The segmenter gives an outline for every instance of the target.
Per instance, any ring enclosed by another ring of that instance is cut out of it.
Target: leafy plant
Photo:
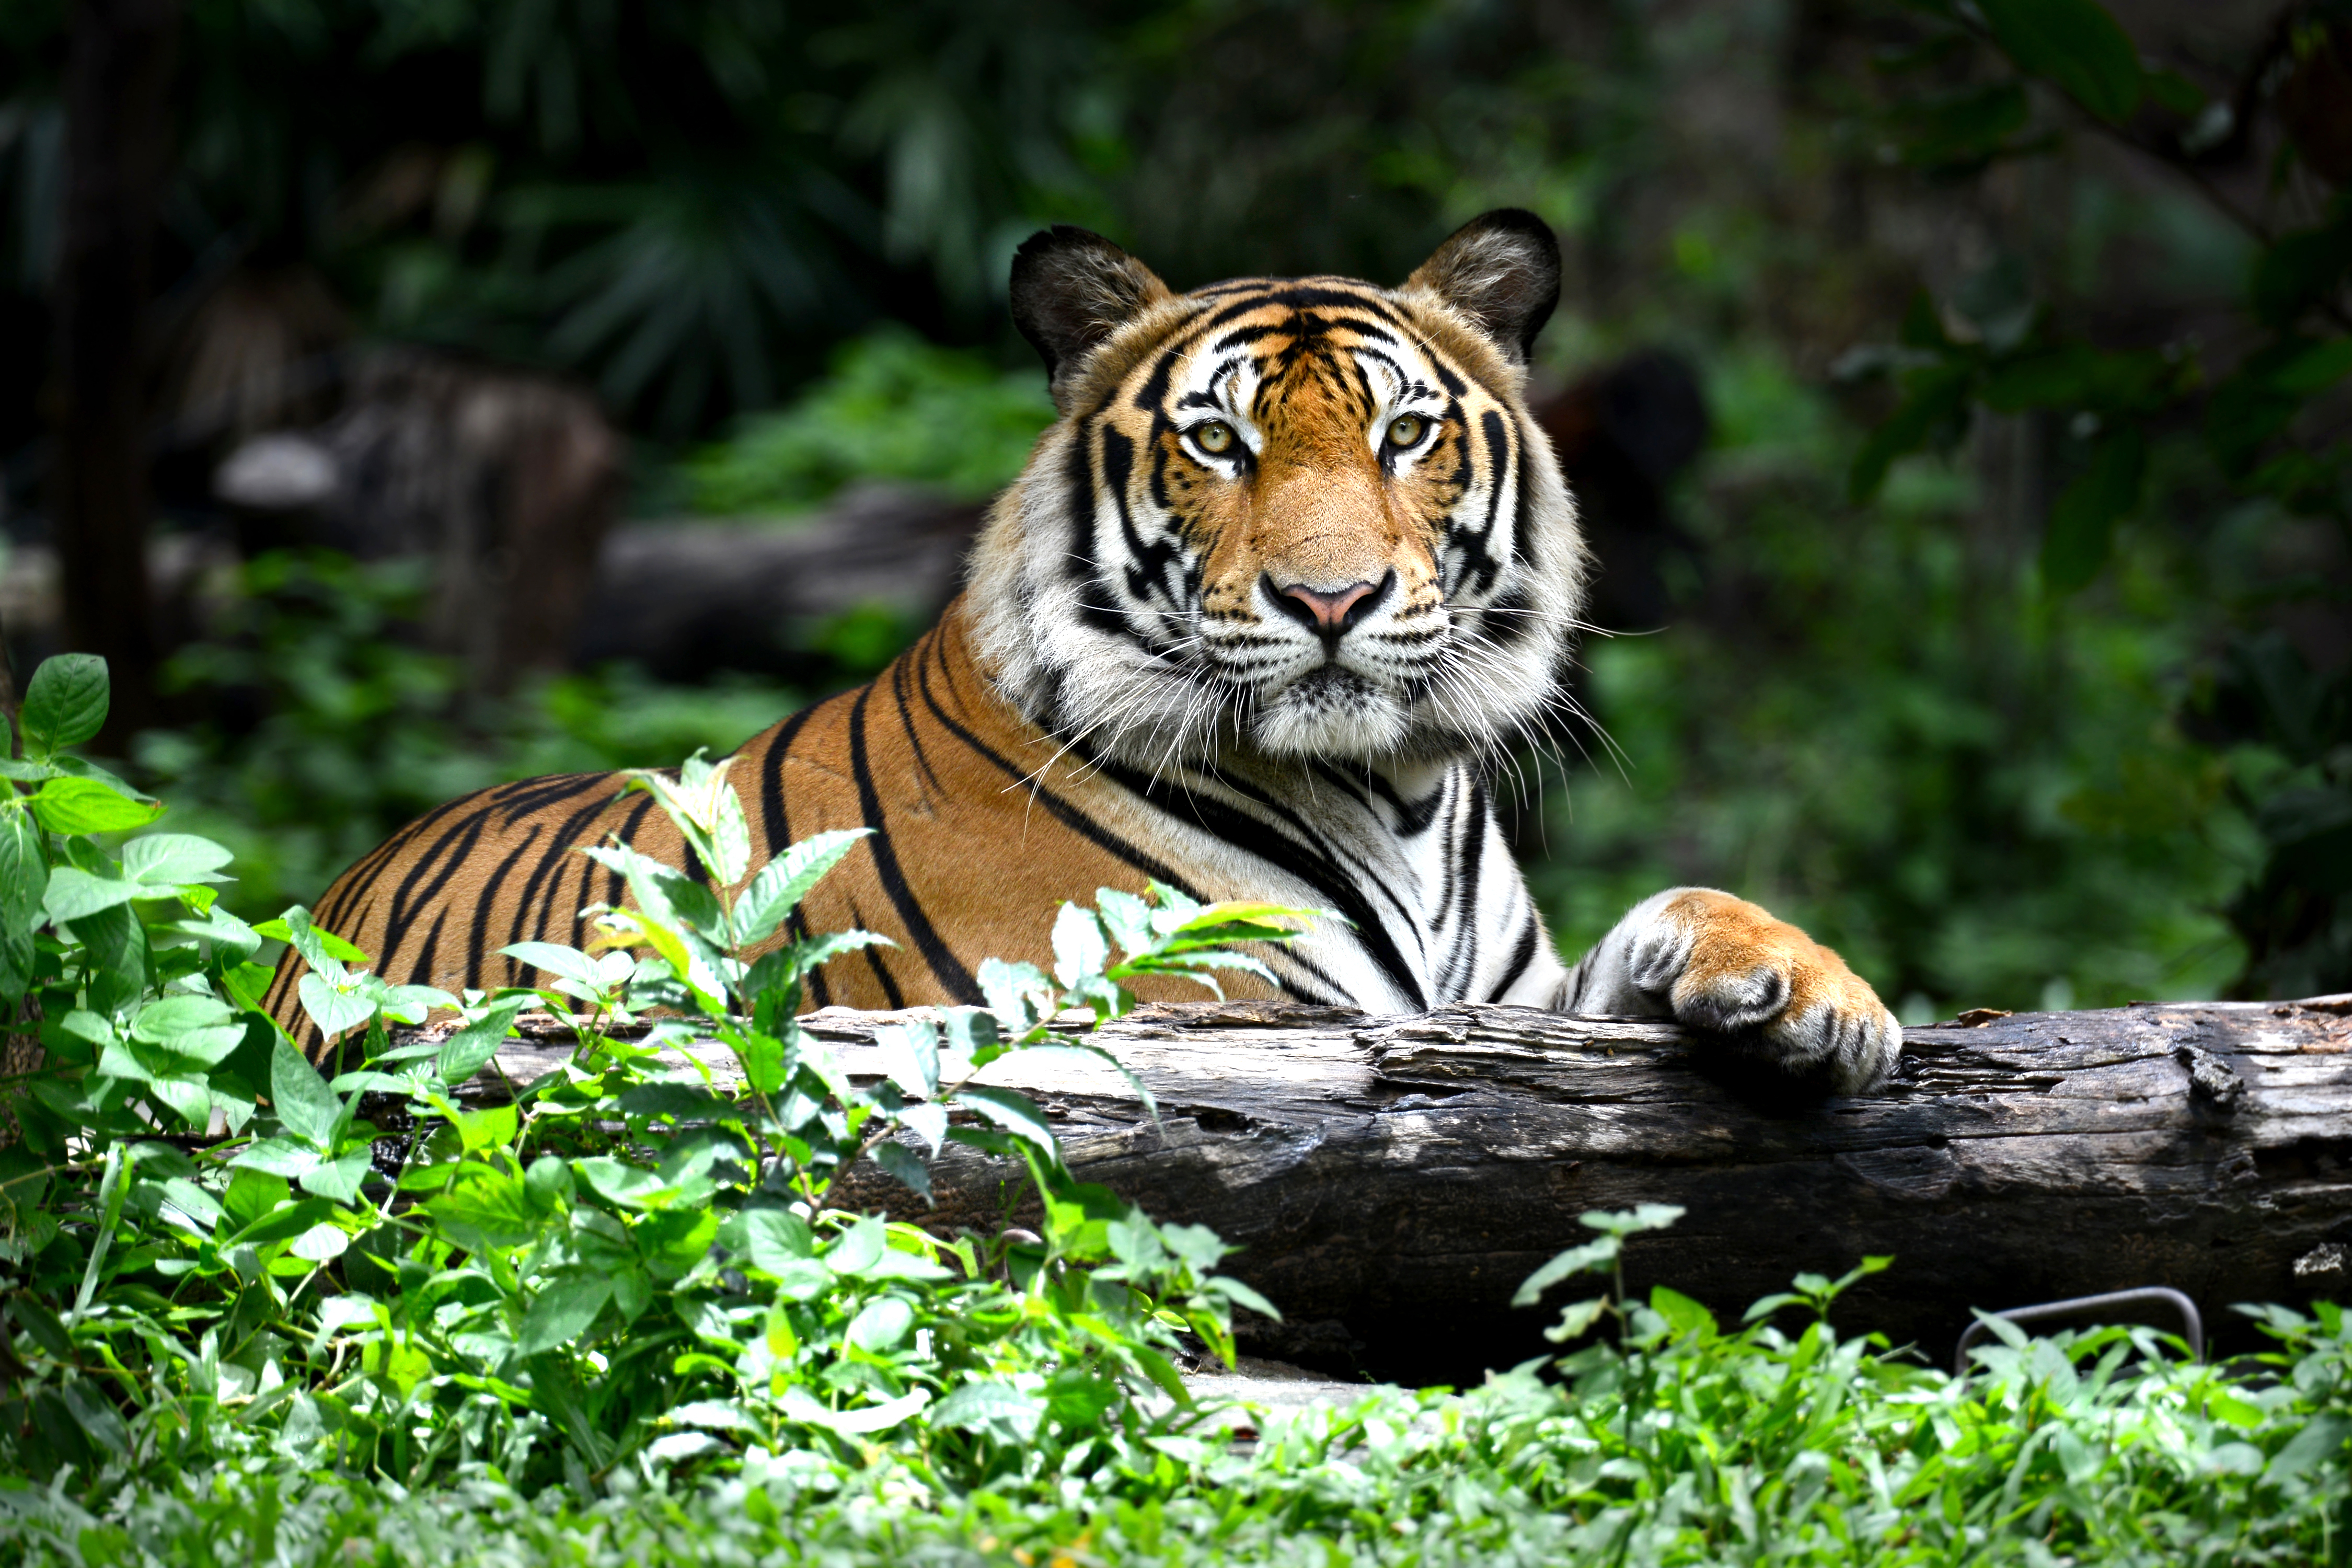
[[[756,869],[726,763],[637,774],[714,877],[706,883],[615,843],[587,850],[624,877],[632,902],[600,911],[596,952],[528,942],[507,950],[545,977],[542,987],[460,996],[386,983],[300,909],[252,927],[217,906],[226,849],[184,835],[148,835],[108,851],[93,835],[145,825],[162,807],[58,750],[94,732],[106,707],[103,666],[66,658],[37,672],[24,709],[28,756],[0,810],[12,1005],[37,1026],[46,1063],[7,1085],[20,1138],[0,1153],[0,1294],[19,1333],[0,1411],[0,1470],[70,1477],[89,1506],[207,1464],[291,1464],[425,1487],[478,1475],[593,1494],[609,1481],[790,1453],[853,1465],[882,1440],[929,1486],[947,1489],[1161,1462],[1153,1444],[1202,1419],[1170,1359],[1188,1331],[1231,1357],[1230,1309],[1274,1309],[1214,1267],[1229,1248],[1200,1227],[1163,1226],[1069,1173],[1036,1105],[979,1077],[1013,1051],[1102,1051],[1056,1022],[1073,1005],[1101,1020],[1133,1005],[1125,980],[1258,969],[1231,943],[1288,939],[1287,910],[1104,893],[1097,910],[1063,910],[1054,973],[999,962],[983,970],[991,1005],[900,1023],[887,1080],[863,1086],[796,1023],[803,978],[820,963],[879,940],[863,931],[776,939],[794,908],[861,835],[825,835]],[[868,1155],[919,1194],[929,1183],[916,1142],[933,1152],[950,1141],[1015,1160],[1040,1200],[1037,1234],[940,1237],[836,1202],[838,1179]],[[325,1078],[256,1005],[272,972],[252,961],[265,938],[289,942],[308,963],[299,999],[343,1069]],[[560,1064],[487,1103],[466,1094],[528,1008],[551,1008],[574,1047]],[[394,1035],[436,1009],[456,1014],[447,1031]],[[656,1007],[697,1017],[618,1034]],[[701,1037],[723,1051],[667,1055]]]
[[[1255,1442],[1207,1427],[1150,1437],[1154,1462],[1056,1478],[1003,1475],[972,1490],[943,1490],[902,1426],[853,1447],[747,1448],[740,1466],[703,1468],[692,1484],[607,1485],[599,1495],[519,1487],[481,1464],[460,1485],[419,1489],[277,1458],[168,1473],[100,1500],[76,1491],[73,1478],[0,1479],[0,1536],[33,1563],[246,1561],[260,1545],[289,1565],[345,1561],[355,1549],[388,1563],[754,1562],[1211,1564],[1798,1564],[2306,1563],[2340,1560],[2352,1417],[2352,1326],[2337,1308],[2255,1312],[2276,1349],[2234,1370],[2182,1360],[2178,1343],[2144,1328],[2103,1328],[2032,1341],[2001,1320],[1965,1379],[1917,1364],[1873,1338],[1839,1335],[1827,1318],[1847,1280],[1804,1277],[1727,1331],[1700,1305],[1661,1287],[1639,1301],[1612,1291],[1618,1333],[1467,1391],[1365,1389],[1253,1414]],[[1588,1216],[1605,1241],[1622,1241],[1666,1220],[1656,1209]],[[1612,1268],[1596,1253],[1554,1275]]]
[[[1947,0],[1914,0],[1911,8],[1933,19],[1920,47],[1895,63],[1898,75],[1944,69],[1956,56],[1971,60],[1969,102],[2003,109],[1952,120],[1905,142],[1908,162],[1946,174],[1979,172],[1994,162],[2050,153],[2072,125],[2085,126],[2185,176],[2251,242],[2240,323],[2246,347],[2233,363],[2208,368],[2193,339],[2115,347],[2048,309],[2013,258],[1989,267],[1943,310],[1923,291],[1903,321],[1897,345],[1850,359],[1849,369],[1891,374],[1900,400],[1856,456],[1850,481],[1857,498],[1875,493],[1895,458],[1927,447],[1950,450],[1970,428],[1972,411],[2039,417],[2061,431],[2067,478],[2048,506],[2039,558],[2041,585],[2053,600],[2081,592],[2108,566],[2119,526],[2141,511],[2155,487],[2151,441],[2168,426],[2180,428],[2210,476],[2274,520],[2309,519],[2352,541],[2352,446],[2319,415],[2352,374],[2346,289],[2352,284],[2352,201],[2324,126],[2298,113],[2289,79],[2308,73],[2352,39],[2352,19],[2332,4],[2284,8],[2271,46],[2236,103],[2141,61],[2127,35],[2097,0],[2003,0],[1964,8]],[[2237,990],[2272,995],[2332,991],[2352,984],[2352,866],[2337,839],[2352,815],[2352,709],[2328,696],[2323,673],[2296,673],[2258,602],[2204,688],[2224,687],[2225,717],[2195,700],[2181,704],[2188,728],[2227,744],[2273,744],[2291,732],[2284,766],[2235,767],[2231,790],[2264,838],[2263,863],[2229,909],[2248,956]],[[2211,181],[2200,160],[2262,104],[2274,95],[2284,133],[2273,189],[2297,161],[2327,193],[2275,221],[2242,209]],[[2279,595],[2340,606],[2341,586],[2302,583]],[[2031,88],[2065,110],[2026,134]],[[1896,121],[1950,100],[1916,91],[1897,102]]]
[[[451,796],[509,779],[654,764],[702,748],[729,749],[772,722],[799,700],[792,689],[750,679],[695,689],[657,683],[625,666],[534,681],[504,701],[468,696],[457,662],[417,647],[411,630],[420,616],[428,577],[416,562],[359,562],[322,550],[268,552],[247,563],[209,637],[181,648],[165,669],[164,687],[210,715],[184,728],[145,731],[133,739],[132,760],[140,782],[170,794],[180,819],[235,850],[239,878],[223,895],[249,920],[319,896],[336,873],[406,823]]]
[[[852,341],[836,353],[830,376],[805,391],[788,410],[751,417],[725,443],[707,448],[685,465],[698,510],[725,514],[789,511],[813,506],[854,479],[895,479],[932,486],[961,500],[982,499],[1018,476],[1037,437],[1055,416],[1040,377],[1032,371],[1006,374],[982,356],[929,345],[901,329],[888,329]]]

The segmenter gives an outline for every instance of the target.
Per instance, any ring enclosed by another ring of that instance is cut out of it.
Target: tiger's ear
[[[1560,290],[1561,267],[1559,245],[1551,228],[1537,216],[1521,208],[1494,209],[1470,221],[1450,237],[1405,280],[1404,290],[1424,290],[1470,317],[1517,364],[1529,362],[1535,340],[1557,305]]]
[[[1043,356],[1057,402],[1067,376],[1090,351],[1147,306],[1171,296],[1166,285],[1141,262],[1102,236],[1072,226],[1059,225],[1033,236],[1019,247],[1011,268],[1010,300],[1013,323]]]

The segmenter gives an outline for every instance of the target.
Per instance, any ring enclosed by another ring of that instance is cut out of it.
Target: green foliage
[[[625,879],[634,904],[600,910],[597,952],[530,942],[507,950],[547,977],[542,988],[461,996],[384,982],[299,908],[254,928],[216,906],[226,849],[183,835],[134,838],[111,854],[85,834],[24,833],[48,789],[83,782],[39,742],[0,809],[13,847],[6,942],[36,958],[2,1003],[34,1002],[47,1065],[7,1086],[18,1141],[0,1151],[0,1294],[20,1335],[0,1405],[0,1473],[52,1479],[84,1509],[255,1464],[428,1488],[471,1479],[593,1493],[616,1473],[694,1475],[781,1455],[843,1481],[878,1457],[937,1491],[1161,1468],[1160,1449],[1203,1419],[1169,1359],[1186,1331],[1231,1357],[1231,1308],[1274,1309],[1213,1267],[1229,1248],[1200,1227],[1165,1226],[1068,1172],[1035,1104],[978,1076],[1016,1051],[1107,1052],[1054,1023],[1072,1005],[1108,1018],[1134,1005],[1126,979],[1263,968],[1231,944],[1290,938],[1289,910],[1104,893],[1099,910],[1064,910],[1055,973],[994,962],[982,970],[991,1004],[901,1024],[891,1079],[863,1088],[796,1022],[804,975],[828,958],[881,940],[859,931],[773,940],[788,915],[862,834],[824,835],[756,869],[725,763],[637,775],[717,878],[700,881],[616,844],[587,849]],[[840,1207],[834,1184],[867,1155],[918,1193],[929,1188],[923,1155],[952,1141],[1013,1160],[1039,1200],[1039,1232],[948,1237]],[[527,1007],[551,1009],[577,1043],[567,1058],[495,1104],[460,1099]],[[271,972],[251,961],[265,937],[289,942],[308,962],[299,1004],[346,1068],[326,1079],[254,1005]],[[47,669],[31,729],[46,737],[84,729],[104,671],[71,663]],[[696,1015],[720,1051],[664,1057],[697,1036],[680,1020],[616,1035],[648,1007]],[[455,1031],[396,1044],[387,1026],[454,1011]]]
[[[1589,703],[1612,742],[1545,799],[1541,838],[1527,831],[1528,876],[1564,952],[1581,952],[1643,896],[1676,882],[1720,886],[1759,900],[1837,948],[1913,1023],[1972,1006],[2105,1005],[2150,996],[2214,994],[2244,962],[2220,911],[2262,857],[2251,818],[2231,796],[2230,772],[2177,721],[2212,588],[2207,562],[2146,531],[2128,533],[2106,589],[2052,610],[2038,591],[2031,555],[1995,552],[1969,480],[1914,459],[1899,464],[1873,506],[1846,506],[1835,479],[1854,447],[1832,402],[1760,349],[1718,361],[1707,377],[1717,442],[1685,513],[1704,546],[1710,584],[1687,617],[1661,636],[1596,638],[1587,648]]]
[[[110,1492],[84,1487],[81,1472],[0,1479],[0,1533],[29,1563],[246,1562],[261,1551],[289,1565],[341,1562],[356,1547],[386,1563],[712,1562],[1389,1564],[2011,1563],[2230,1564],[2332,1562],[2341,1547],[2352,1417],[2352,1329],[2336,1308],[2256,1314],[2277,1349],[2232,1372],[2176,1359],[2178,1343],[2146,1329],[2099,1329],[2032,1342],[2002,1321],[1961,1380],[1832,1329],[1828,1314],[1868,1264],[1841,1280],[1806,1275],[1727,1331],[1703,1306],[1666,1288],[1604,1299],[1618,1331],[1552,1363],[1531,1363],[1465,1394],[1371,1389],[1320,1405],[1255,1414],[1250,1442],[1207,1425],[1148,1438],[1149,1462],[1105,1462],[1076,1485],[1011,1471],[960,1487],[908,1437],[921,1415],[869,1436],[804,1429],[793,1448],[770,1448],[731,1405],[681,1409],[667,1458],[644,1450],[595,1482],[535,1491],[481,1462],[456,1487],[420,1489],[277,1453],[156,1474],[150,1484]],[[103,1471],[142,1439],[120,1412],[79,1381],[58,1390],[47,1424],[76,1434]],[[21,1316],[17,1344],[37,1359],[70,1342],[61,1319]],[[1614,1242],[1669,1219],[1652,1212],[1585,1216]],[[841,1341],[887,1343],[901,1327],[867,1307]],[[217,1367],[227,1400],[257,1386],[233,1361]],[[1013,1415],[976,1398],[964,1417],[972,1427]],[[791,1237],[775,1266],[806,1265]]]
[[[934,487],[960,499],[981,500],[1018,476],[1036,438],[1055,416],[1040,377],[1031,367],[1007,374],[976,354],[937,348],[895,328],[856,339],[836,353],[831,374],[803,394],[788,410],[749,419],[730,440],[698,453],[685,467],[697,509],[724,514],[789,511],[814,505],[854,479],[892,479]]]
[[[1904,322],[1900,343],[1861,363],[1893,374],[1901,400],[1856,456],[1850,482],[1856,497],[1874,494],[1895,457],[1928,447],[1952,449],[1971,426],[1971,409],[2064,422],[2073,474],[2050,504],[2040,558],[2042,587],[2053,598],[2080,593],[2114,560],[2117,526],[2141,509],[2150,489],[2155,434],[2199,415],[2202,441],[2168,440],[2218,484],[2263,506],[2273,520],[2311,519],[2352,540],[2352,442],[2315,415],[2352,374],[2352,340],[2340,302],[2352,269],[2352,194],[2327,197],[2318,225],[2277,235],[2255,227],[2244,297],[2249,350],[2223,372],[2210,375],[2188,340],[2156,347],[2107,348],[2031,296],[2021,269],[1989,269],[1972,300],[1944,314],[1922,293]],[[2235,986],[2263,995],[2310,994],[2352,986],[2352,879],[2331,847],[2336,823],[2352,819],[2352,711],[2266,627],[2282,597],[2341,610],[2341,584],[2267,586],[2227,607],[2238,619],[2235,642],[2204,682],[2206,701],[2179,703],[2184,727],[2238,752],[2227,765],[2232,795],[2265,843],[2260,869],[2228,907],[2248,961]],[[1944,43],[1988,38],[2026,80],[2048,82],[2102,121],[2120,124],[2147,98],[2174,121],[2177,146],[2203,114],[2243,112],[2207,100],[2178,77],[2144,71],[2125,32],[2095,0],[2003,0],[1975,6],[1982,28],[1937,0],[1917,6],[1949,22]],[[1969,151],[1978,161],[2051,150],[2056,136],[2010,145],[2011,124]],[[2247,755],[2294,728],[2281,702],[2317,721],[2281,758]],[[2330,47],[2327,13],[2309,20],[2316,47]]]
[[[465,700],[458,665],[415,647],[409,631],[421,614],[428,576],[418,563],[358,563],[328,552],[266,554],[248,564],[215,639],[185,647],[168,666],[166,686],[204,702],[218,718],[182,730],[143,731],[133,743],[139,775],[173,796],[177,819],[234,848],[241,879],[226,893],[232,907],[251,920],[320,895],[335,875],[404,824],[453,796],[509,779],[656,764],[701,748],[730,750],[796,705],[791,689],[746,679],[701,689],[663,686],[625,668],[539,680],[507,700]]]

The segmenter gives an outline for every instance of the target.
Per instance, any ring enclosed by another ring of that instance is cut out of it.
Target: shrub
[[[563,1481],[588,1496],[618,1470],[730,1463],[750,1448],[851,1460],[887,1434],[924,1485],[958,1489],[1108,1461],[1153,1463],[1148,1441],[1198,1421],[1169,1356],[1187,1332],[1231,1355],[1230,1306],[1270,1307],[1213,1268],[1227,1248],[1198,1227],[1165,1226],[1069,1174],[1035,1105],[974,1076],[1010,1051],[1100,1049],[1055,1033],[1050,1020],[1073,1005],[1107,1018],[1133,1005],[1124,980],[1257,967],[1229,944],[1288,937],[1280,910],[1103,893],[1098,910],[1064,910],[1055,974],[992,961],[981,973],[991,1004],[898,1026],[889,1081],[861,1088],[795,1023],[804,975],[826,959],[882,939],[854,931],[770,944],[803,898],[862,835],[824,835],[751,872],[746,826],[724,763],[633,776],[676,821],[719,890],[617,844],[586,849],[626,880],[631,905],[600,910],[597,953],[530,942],[507,950],[545,976],[542,987],[461,996],[384,982],[299,908],[254,927],[218,906],[227,851],[191,835],[151,834],[108,851],[98,836],[144,826],[162,806],[58,749],[95,733],[106,710],[103,664],[72,657],[42,667],[23,714],[28,756],[0,811],[2,999],[37,1026],[47,1063],[9,1086],[20,1140],[0,1154],[1,1280],[30,1369],[0,1401],[0,1467],[20,1475],[75,1474],[91,1498],[247,1458],[376,1477],[413,1489],[482,1475],[527,1489]],[[1041,1237],[942,1237],[837,1206],[833,1183],[863,1157],[926,1192],[919,1142],[964,1142],[1017,1162],[1042,1201]],[[565,1065],[478,1108],[460,1096],[530,1007],[554,1008],[579,1043]],[[300,1005],[348,1070],[322,1077],[257,1004],[272,972],[253,960],[266,937],[289,942],[308,962]],[[731,1051],[740,1087],[660,1054],[696,1029]],[[392,1035],[436,1008],[457,1015],[446,1038]],[[636,1036],[613,1032],[652,1008],[674,1015]]]

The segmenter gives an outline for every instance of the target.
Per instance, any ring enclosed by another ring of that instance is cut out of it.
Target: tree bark
[[[147,330],[153,243],[159,208],[171,162],[170,92],[178,0],[79,0],[73,16],[66,76],[68,190],[58,295],[53,513],[63,559],[68,632],[72,647],[107,658],[113,687],[105,744],[114,747],[155,716],[154,647],[145,565],[151,508],[146,448],[149,365]]]
[[[1284,1310],[1284,1324],[1250,1324],[1244,1341],[1257,1354],[1402,1379],[1457,1382],[1542,1351],[1550,1313],[1507,1307],[1517,1283],[1557,1251],[1591,1237],[1578,1214],[1657,1201],[1686,1208],[1680,1224],[1632,1244],[1629,1285],[1670,1284],[1729,1320],[1802,1270],[1838,1275],[1869,1254],[1893,1254],[1895,1266],[1849,1290],[1834,1314],[1844,1331],[1878,1330],[1941,1363],[1975,1307],[1994,1309],[2152,1283],[2187,1291],[2231,1349],[2232,1303],[2343,1292],[2352,1238],[2352,996],[2285,1004],[2147,1004],[2110,1011],[2009,1016],[1911,1029],[1896,1080],[1872,1097],[1827,1098],[1790,1088],[1725,1045],[1660,1024],[1472,1005],[1402,1018],[1269,1004],[1146,1008],[1097,1037],[1158,1098],[1157,1126],[1111,1072],[1057,1058],[995,1063],[982,1080],[1023,1089],[1047,1109],[1073,1169],[1167,1220],[1207,1224],[1243,1249],[1228,1266]],[[846,1202],[939,1227],[998,1226],[1018,1172],[953,1144],[931,1163],[935,1208],[868,1165],[847,1182]],[[827,1009],[806,1021],[858,1077],[881,1076],[873,1015]],[[511,1042],[501,1064],[517,1083],[562,1058],[561,1044]]]

